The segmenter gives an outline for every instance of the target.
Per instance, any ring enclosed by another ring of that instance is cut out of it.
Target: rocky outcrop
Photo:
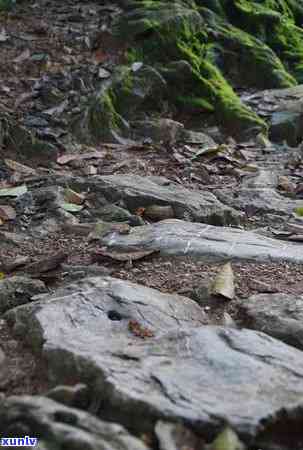
[[[206,261],[222,261],[232,259],[263,262],[270,261],[286,261],[299,263],[303,261],[301,245],[277,240],[265,237],[252,232],[230,227],[217,227],[209,225],[189,223],[179,220],[165,220],[155,224],[134,229],[127,235],[121,235],[117,233],[112,233],[102,238],[100,242],[108,251],[127,252],[134,250],[157,250],[163,255],[190,256],[202,259]]]
[[[31,298],[35,295],[43,293],[47,291],[45,284],[41,281],[32,279],[22,276],[14,276],[7,279],[0,280],[0,313],[3,313],[12,308],[31,301]]]
[[[302,350],[303,348],[303,329],[302,325],[303,311],[303,297],[278,293],[276,294],[260,294],[252,296],[240,303],[240,315],[245,326],[257,330],[265,332],[269,335],[281,340]]]
[[[90,187],[95,196],[102,194],[108,202],[113,203],[118,201],[122,201],[130,211],[135,212],[137,208],[143,207],[145,208],[151,205],[168,206],[172,206],[174,217],[191,221],[210,223],[216,225],[238,224],[241,220],[242,215],[231,208],[219,202],[213,194],[207,191],[202,191],[198,192],[184,188],[177,184],[163,177],[144,177],[126,174],[121,175],[97,176],[83,183],[88,187]],[[81,186],[81,180],[77,185]]]
[[[285,141],[291,146],[296,146],[302,141],[303,137],[302,128],[303,130],[303,103],[302,99],[303,91],[303,86],[299,85],[288,89],[273,89],[259,92],[255,94],[246,96],[242,99],[261,116],[266,118],[269,125],[269,137],[275,142],[282,143]]]
[[[55,448],[67,448],[71,450],[76,450],[80,448],[94,450],[148,450],[143,442],[130,435],[123,427],[117,424],[107,423],[97,419],[92,415],[79,409],[69,408],[50,399],[43,397],[20,396],[16,397],[12,396],[1,400],[0,405],[0,428],[1,438],[7,437],[25,439],[25,437],[35,438],[39,441],[35,443],[40,450]]]
[[[102,419],[118,421],[137,433],[152,431],[158,419],[185,423],[197,433],[208,440],[213,439],[223,423],[227,421],[245,442],[258,442],[259,438],[264,438],[267,428],[276,430],[275,434],[263,440],[262,448],[270,450],[274,442],[279,442],[279,428],[274,426],[283,410],[290,430],[300,420],[302,408],[303,378],[303,357],[300,351],[264,334],[253,331],[211,326],[200,326],[204,319],[202,309],[191,300],[160,294],[155,291],[109,278],[92,278],[58,291],[55,295],[41,298],[40,301],[11,310],[6,316],[17,334],[47,359],[49,373],[52,379],[60,383],[71,378],[88,384],[94,393],[96,411]],[[1,424],[10,422],[10,408],[1,411]],[[42,400],[41,412],[35,416],[37,423],[45,414]],[[45,406],[55,411],[58,407],[51,402]],[[24,404],[24,399],[14,399],[15,405]],[[81,413],[71,412],[67,417],[73,417]],[[75,428],[79,421],[75,419],[72,423]],[[27,411],[26,400],[23,411]],[[66,409],[62,408],[62,418]]]
[[[117,17],[113,30],[118,36],[127,35],[131,38],[129,45],[129,62],[138,61],[162,67],[162,73],[167,82],[167,95],[172,108],[185,109],[213,113],[218,121],[232,134],[252,133],[252,129],[264,130],[265,123],[240,101],[231,86],[266,88],[289,88],[302,81],[303,34],[300,28],[303,8],[301,2],[286,1],[278,2],[252,2],[245,0],[234,0],[230,2],[216,1],[200,2],[199,0],[188,2],[180,0],[175,2],[137,2],[127,1],[121,2],[127,12]]]
[[[302,204],[301,200],[284,196],[277,192],[278,184],[278,175],[273,172],[273,170],[266,170],[262,169],[254,176],[244,177],[240,186],[233,188],[228,188],[219,189],[215,191],[216,196],[224,203],[227,203],[236,209],[243,211],[250,217],[252,217],[258,214],[263,214],[263,215],[271,213],[289,216],[294,212],[296,208],[300,208]]]

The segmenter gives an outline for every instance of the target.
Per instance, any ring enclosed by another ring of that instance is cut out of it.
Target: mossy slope
[[[303,2],[288,0],[268,0],[251,2],[247,0],[187,0],[180,1],[138,0],[136,1],[124,1],[126,12],[115,24],[114,31],[120,35],[128,36],[130,44],[130,60],[141,60],[162,69],[163,73],[168,72],[175,82],[179,76],[177,71],[173,78],[171,66],[178,61],[188,64],[179,83],[169,83],[170,102],[175,104],[178,109],[190,106],[196,110],[213,111],[218,121],[233,134],[252,128],[265,129],[265,123],[249,109],[243,105],[232,87],[284,88],[293,86],[303,78],[303,33],[299,25],[303,17]]]

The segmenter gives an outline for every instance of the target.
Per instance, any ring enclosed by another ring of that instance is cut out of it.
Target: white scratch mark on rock
[[[191,239],[188,242],[184,251],[185,256],[189,251],[191,247],[193,240],[197,238],[197,239],[201,237],[203,234],[207,232],[207,230],[211,228],[210,225],[207,225],[203,230]]]

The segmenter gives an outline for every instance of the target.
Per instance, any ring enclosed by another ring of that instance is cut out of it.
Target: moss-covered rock
[[[116,110],[115,105],[115,99],[114,94],[110,86],[106,85],[101,89],[99,93],[94,96],[89,100],[87,105],[83,106],[81,113],[73,121],[71,125],[71,130],[76,137],[82,142],[87,144],[102,141],[114,141],[124,127],[127,128],[127,124],[122,117]]]
[[[201,13],[204,17],[211,30],[209,34],[213,36],[215,40],[210,48],[210,52],[209,57],[215,65],[217,65],[228,80],[235,86],[265,88],[286,88],[296,85],[296,80],[285,68],[281,61],[272,49],[261,40],[246,32],[232,25],[225,19],[205,9],[201,9]]]
[[[114,22],[114,33],[128,37],[130,44],[129,61],[143,61],[161,69],[168,83],[168,100],[173,112],[185,109],[197,112],[212,112],[223,127],[228,128],[229,134],[239,134],[251,129],[265,129],[264,121],[243,104],[233,89],[238,87],[275,88],[286,88],[294,86],[303,79],[303,32],[299,26],[303,18],[303,1],[285,0],[177,0],[173,1],[153,0],[133,0],[124,2],[127,11]]]
[[[122,137],[129,137],[129,125],[128,121],[132,119],[140,119],[145,117],[145,112],[160,112],[161,108],[161,102],[166,92],[166,82],[160,73],[155,69],[146,65],[136,68],[130,66],[119,66],[111,80],[105,81],[97,94],[92,97],[84,107],[81,113],[74,121],[72,125],[72,131],[79,138],[81,142],[88,143],[94,143],[102,141],[120,141]]]
[[[250,34],[251,38],[255,37],[275,54],[275,58],[280,60],[284,71],[294,78],[287,80],[293,82],[295,78],[300,83],[302,79],[303,45],[303,32],[300,27],[302,23],[303,15],[303,4],[302,0],[295,1],[291,0],[258,0],[254,1],[246,0],[234,0],[230,1],[220,0],[220,12],[215,6],[209,5],[209,8],[223,19],[225,24],[231,24],[239,30]],[[274,84],[268,85],[263,87],[286,87],[288,86],[280,84],[277,86]],[[205,3],[201,0],[196,1],[203,7]],[[273,65],[272,56],[269,61],[269,65]],[[255,77],[256,83],[260,77]],[[275,83],[275,76],[272,81]]]
[[[208,27],[211,20],[207,20],[206,14],[201,14],[194,2],[140,1],[142,2],[134,2],[134,8],[116,23],[116,33],[123,33],[133,37],[133,46],[129,56],[132,60],[136,58],[161,67],[171,81],[168,85],[169,101],[178,110],[190,107],[201,112],[214,112],[217,120],[233,134],[238,134],[251,129],[265,129],[265,123],[253,113],[250,109],[243,105],[231,86],[226,80],[213,59],[213,47],[210,41]],[[184,60],[181,77],[184,79],[179,84],[173,81],[180,76],[171,66],[171,62]],[[281,69],[281,65],[277,65],[277,70]],[[213,19],[214,13],[209,12]],[[218,18],[217,23],[222,19]]]
[[[16,4],[16,0],[0,0],[0,13],[2,12],[6,12],[11,10],[15,5]]]

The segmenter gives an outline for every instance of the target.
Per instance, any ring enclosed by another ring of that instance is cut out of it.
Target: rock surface
[[[141,441],[133,437],[120,425],[104,422],[85,412],[78,409],[69,408],[50,399],[42,397],[20,396],[16,397],[12,396],[1,401],[0,406],[0,429],[1,437],[30,436],[39,438],[38,448],[41,449],[67,448],[71,450],[85,449],[94,450],[146,450],[147,448]]]
[[[303,85],[299,85],[285,89],[271,89],[248,96],[245,100],[250,106],[263,116],[267,116],[269,120],[269,129],[270,137],[273,141],[278,142],[286,141],[289,145],[294,146],[298,145],[302,141],[303,135],[302,131],[303,119],[303,103],[302,101]]]
[[[152,225],[132,229],[128,235],[121,235],[114,233],[104,237],[100,242],[108,250],[125,252],[137,249],[146,250],[159,250],[161,255],[191,256],[201,258],[208,261],[235,259],[253,261],[286,261],[299,263],[303,261],[301,244],[295,244],[264,237],[255,233],[235,228],[221,227],[215,227],[210,225],[189,223],[179,220],[166,220]]]
[[[291,428],[300,415],[296,412],[303,406],[301,399],[303,392],[303,356],[300,351],[259,332],[211,326],[199,326],[203,320],[203,312],[191,300],[163,295],[160,302],[154,291],[147,289],[142,296],[142,288],[109,278],[93,278],[61,290],[55,295],[10,311],[6,316],[17,334],[25,339],[38,352],[42,351],[53,379],[62,383],[68,377],[89,383],[99,404],[98,414],[103,418],[118,421],[136,432],[149,431],[157,419],[184,421],[207,439],[211,439],[226,419],[246,443],[266,429],[266,421],[273,422],[283,407]],[[140,335],[129,325],[134,323],[134,319],[144,333]],[[154,333],[146,334],[147,328]]]
[[[244,323],[247,327],[267,333],[269,335],[281,340],[302,350],[303,348],[303,297],[293,295],[289,295],[281,293],[275,294],[261,294],[252,296],[246,300],[241,302],[240,307],[240,314]]]
[[[47,291],[45,284],[41,280],[36,280],[21,276],[14,276],[7,279],[0,280],[0,313],[3,313],[10,309],[25,303],[29,302],[33,296],[39,294],[43,293]]]
[[[155,431],[157,439],[159,443],[160,450],[178,450],[184,448],[189,448],[195,449],[202,448],[203,442],[196,437],[189,429],[185,427],[180,424],[169,423],[169,422],[158,421],[155,427]]]
[[[176,218],[199,222],[204,222],[219,225],[238,224],[241,217],[240,213],[227,206],[222,204],[213,194],[207,191],[202,191],[198,192],[184,188],[177,184],[163,177],[141,177],[137,175],[125,175],[96,176],[84,183],[94,192],[102,194],[107,200],[113,203],[122,200],[130,211],[134,211],[138,208],[156,204],[164,206],[170,204],[173,208]]]
[[[256,214],[265,214],[270,213],[291,215],[297,207],[301,207],[302,201],[283,196],[276,191],[278,184],[278,176],[271,171],[262,169],[256,176],[249,177],[249,179],[244,178],[240,186],[234,189],[227,189],[225,188],[215,191],[216,196],[223,202],[226,202],[237,210],[245,211],[248,216],[252,217]]]

